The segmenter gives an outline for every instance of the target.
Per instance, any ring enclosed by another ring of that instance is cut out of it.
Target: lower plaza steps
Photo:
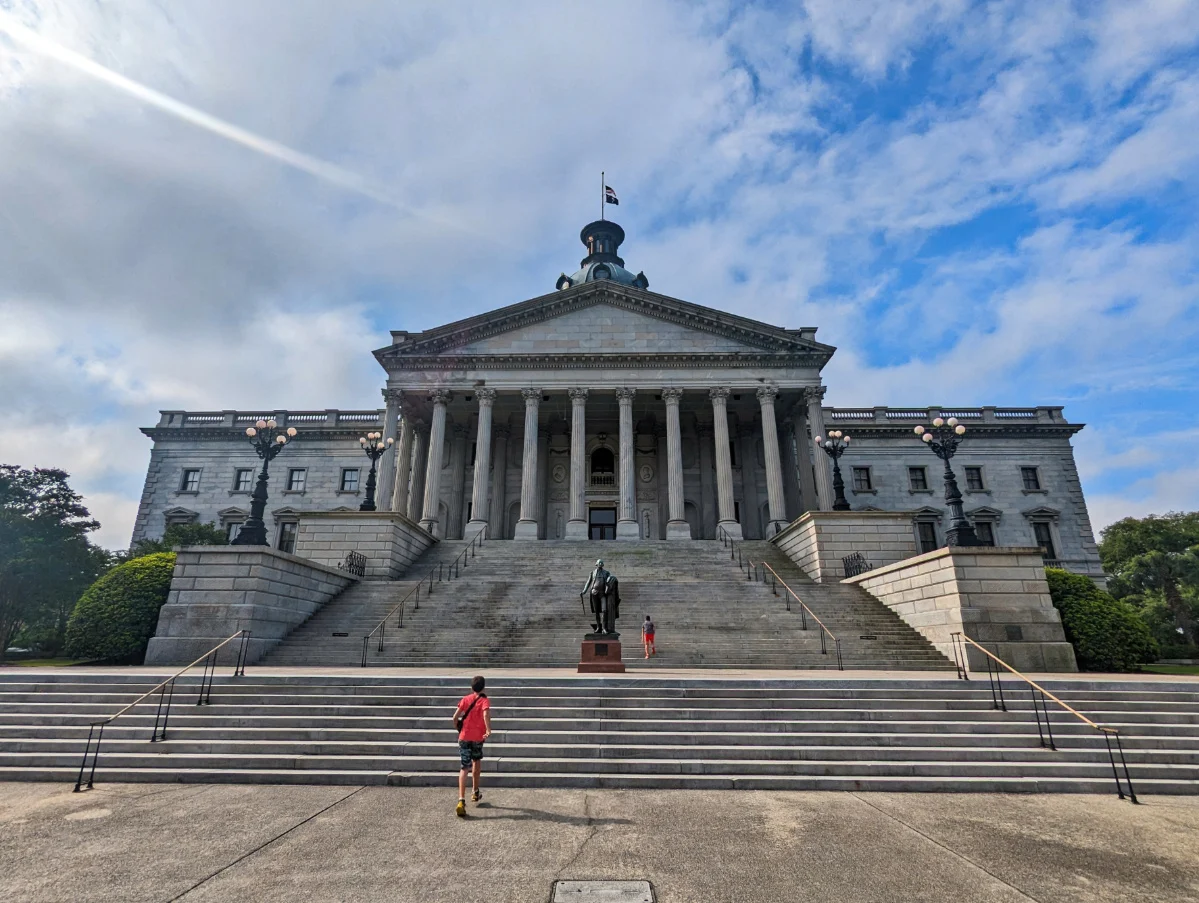
[[[691,675],[581,677],[563,672],[533,676],[489,670],[494,734],[486,749],[484,788],[664,788],[1114,793],[1114,779],[1101,736],[1062,711],[1051,711],[1057,752],[1040,747],[1029,700],[1014,680],[1006,684],[1007,712],[994,710],[987,681],[928,676],[886,679],[857,676],[762,677]],[[424,785],[451,787],[457,782],[457,744],[449,719],[468,677],[357,670],[337,674],[250,668],[246,676],[231,679],[222,665],[208,707],[194,705],[199,678],[180,678],[165,740],[151,744],[156,696],[105,728],[96,782],[133,781]],[[128,669],[0,672],[0,780],[75,781],[90,722],[112,714],[165,676],[156,670]],[[1119,728],[1138,795],[1199,793],[1199,682],[1093,678],[1046,679],[1047,688],[1098,722]]]
[[[579,660],[580,642],[590,620],[578,596],[597,556],[620,581],[622,601],[618,631],[622,632],[626,667],[818,669],[838,667],[834,647],[826,643],[822,654],[821,631],[809,616],[805,623],[796,604],[787,610],[785,591],[748,578],[719,541],[646,542],[486,541],[452,581],[435,583],[431,597],[421,590],[419,608],[407,606],[402,629],[389,621],[382,653],[374,642],[367,653],[367,665],[438,667],[575,667]],[[858,587],[815,584],[770,542],[737,543],[742,556],[769,563],[840,641],[844,668],[880,668],[890,670],[952,670],[952,663],[889,609]],[[446,568],[468,544],[447,540],[433,547],[410,571],[408,580],[358,583],[327,604],[267,655],[264,665],[346,667],[362,663],[363,639],[430,569]],[[659,657],[646,663],[640,650],[640,623],[648,613],[658,627]]]

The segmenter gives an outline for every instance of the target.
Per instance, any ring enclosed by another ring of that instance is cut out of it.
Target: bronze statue
[[[605,569],[602,559],[597,561],[582,591],[581,596],[590,596],[591,611],[594,621],[594,635],[611,636],[618,636],[615,629],[615,622],[619,615],[619,586],[617,578]]]

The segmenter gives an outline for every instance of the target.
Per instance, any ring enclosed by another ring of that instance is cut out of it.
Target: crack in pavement
[[[306,817],[294,825],[260,844],[226,865],[218,869],[177,895],[169,899],[166,903],[174,903],[219,875],[235,866],[277,841],[365,789],[365,785],[356,788],[344,796],[325,806],[316,812]]]
[[[583,814],[587,820],[585,825],[587,833],[579,847],[574,854],[558,871],[555,878],[561,879],[566,870],[572,867],[580,858],[589,842],[595,837],[599,830],[599,825],[595,824],[594,818],[589,811],[589,805],[590,799],[588,794],[584,791],[583,804]]]
[[[913,832],[956,858],[987,875],[1002,885],[1010,889],[1022,897],[1035,903],[1043,903],[1025,891],[1013,885],[966,856],[951,848],[900,818],[869,801],[852,791],[848,791],[848,794],[888,818]]]

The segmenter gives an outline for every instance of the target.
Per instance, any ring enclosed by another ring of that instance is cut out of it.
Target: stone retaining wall
[[[975,640],[1018,671],[1078,671],[1073,650],[1065,638],[1059,614],[1052,604],[1040,548],[944,548],[882,567],[842,582],[861,586],[901,616],[949,658],[954,658],[951,634],[958,631]],[[986,659],[977,649],[967,646],[970,670],[985,670]]]
[[[830,582],[844,577],[843,557],[860,551],[872,569],[916,555],[915,535],[911,515],[889,512],[825,512],[811,511],[802,515],[770,540],[816,582]]]
[[[271,647],[357,579],[347,573],[266,547],[234,546],[196,546],[176,549],[176,563],[167,602],[160,611],[156,634],[149,642],[145,663],[156,665],[186,665],[240,629],[251,631],[246,663],[258,662]],[[220,659],[232,664],[236,656],[235,643],[220,652]]]
[[[297,556],[334,568],[343,563],[350,551],[361,553],[366,559],[365,580],[392,580],[401,578],[416,559],[438,540],[431,534],[399,512],[390,511],[360,512],[301,512],[295,551]]]

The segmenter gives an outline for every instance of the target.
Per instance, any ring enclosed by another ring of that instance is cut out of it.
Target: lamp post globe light
[[[839,465],[839,459],[846,450],[851,438],[838,430],[833,430],[828,432],[827,438],[816,436],[814,440],[825,452],[832,459],[834,472],[833,479],[835,498],[832,508],[836,511],[849,511],[851,507],[845,496],[844,484]]]
[[[269,462],[279,455],[290,440],[296,438],[297,432],[293,426],[281,431],[274,419],[261,419],[244,431],[254,449],[263,462],[252,497],[250,515],[231,544],[236,545],[268,545],[263,517],[268,496],[267,488]]]
[[[964,515],[962,498],[950,463],[966,431],[966,427],[952,417],[945,419],[938,417],[933,420],[931,430],[919,425],[914,428],[915,433],[945,464],[945,498],[950,514],[950,527],[946,532],[946,546],[980,546],[973,527]]]
[[[394,442],[394,438],[388,438],[384,443],[381,432],[372,432],[363,437],[360,437],[359,442],[371,462],[371,466],[367,480],[365,497],[360,506],[360,511],[375,511],[376,471],[377,462],[387,450],[391,448]]]

